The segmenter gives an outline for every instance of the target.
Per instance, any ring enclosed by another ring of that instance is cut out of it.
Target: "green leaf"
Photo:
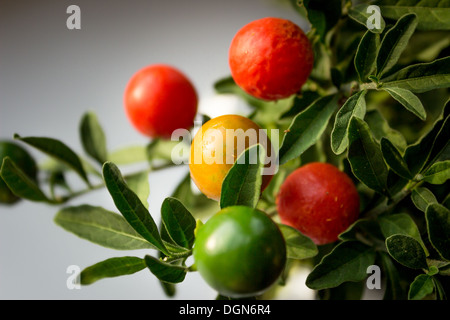
[[[427,170],[436,160],[447,147],[450,139],[450,126],[449,115],[447,115],[445,119],[438,119],[431,130],[427,133],[417,142],[407,147],[404,158],[408,165],[408,167],[413,175]]]
[[[401,234],[395,234],[390,236],[386,240],[386,245],[388,252],[396,261],[405,266],[414,269],[418,269],[427,268],[426,256],[422,246],[417,240],[410,236],[405,235]]]
[[[187,272],[187,268],[182,266],[174,265],[168,263],[156,258],[146,254],[145,258],[145,262],[150,271],[161,281],[171,283],[179,283],[184,281]]]
[[[194,231],[196,227],[196,220],[181,202],[175,198],[168,197],[163,201],[161,209],[161,215],[162,221],[171,239],[177,244],[188,249],[192,248],[195,238]]]
[[[370,188],[382,194],[386,194],[386,186],[388,170],[384,162],[380,147],[376,141],[372,137],[369,127],[364,121],[356,117],[352,117],[349,128],[349,140],[348,159],[350,163],[353,174],[363,183]]]
[[[450,8],[447,0],[411,0],[407,1],[397,0],[385,0],[375,3],[380,6],[380,9],[384,17],[395,20],[408,13],[412,13],[416,14],[418,22],[417,29],[422,30],[450,30]]]
[[[260,99],[258,99],[250,95],[240,88],[235,82],[233,78],[230,76],[219,80],[214,83],[214,88],[217,93],[222,94],[234,94],[240,97],[250,105],[259,108],[261,108],[266,102]]]
[[[413,179],[413,176],[409,170],[408,166],[406,162],[403,158],[398,149],[393,145],[391,141],[385,138],[382,138],[380,143],[383,156],[386,163],[394,172],[400,176],[409,180]]]
[[[441,257],[447,260],[450,260],[450,210],[440,204],[436,203],[433,203],[429,205],[428,204],[425,215],[427,224],[429,239],[433,246],[439,253]]]
[[[222,209],[228,206],[239,205],[249,206],[255,208],[261,194],[262,172],[264,161],[264,149],[261,145],[257,144],[250,147],[241,154],[237,159],[235,163],[228,172],[222,184],[220,203]]]
[[[286,243],[287,257],[293,259],[305,259],[313,257],[317,255],[318,251],[317,247],[311,239],[304,235],[294,228],[283,224],[278,224],[279,228],[282,233]]]
[[[447,300],[447,298],[445,290],[443,286],[439,280],[435,277],[432,277],[436,291],[436,300]]]
[[[192,190],[191,183],[190,173],[188,172],[180,182],[174,191],[171,196],[178,199],[193,215],[196,219],[205,219],[220,210],[219,202],[207,198],[204,194],[200,192],[196,193]]]
[[[107,154],[106,140],[104,132],[97,118],[96,114],[92,112],[88,112],[83,115],[81,120],[80,127],[80,134],[82,145],[85,151],[102,166],[107,159],[108,152]]]
[[[337,23],[341,16],[342,8],[342,0],[303,0],[302,2],[307,11],[307,15],[308,19],[312,26],[320,37],[323,43],[325,42],[325,38],[327,34]]]
[[[157,160],[165,161],[172,164],[175,157],[172,157],[172,152],[174,152],[176,147],[178,149],[176,150],[181,152],[178,154],[180,163],[188,159],[189,151],[189,145],[186,144],[177,140],[175,141],[164,139],[155,139],[148,144],[146,149],[147,157],[150,162]],[[181,151],[179,148],[182,148]]]
[[[370,31],[367,31],[362,38],[358,46],[354,60],[355,68],[358,74],[359,79],[361,83],[368,81],[368,76],[374,74],[376,65],[376,58],[377,54],[380,44],[380,36],[378,33],[374,33]]]
[[[312,271],[308,276],[306,280],[306,284],[309,288],[317,290],[336,287],[341,284],[347,281],[360,281],[367,277],[367,267],[373,264],[375,260],[375,252],[372,248],[357,241],[345,241],[340,243],[328,254],[324,256],[320,263],[316,265]]]
[[[419,274],[410,285],[410,288],[408,294],[408,299],[411,300],[421,300],[432,293],[434,289],[434,283],[432,279],[432,277],[427,274]]]
[[[423,212],[426,212],[426,209],[429,204],[433,203],[437,203],[437,200],[433,193],[428,189],[424,187],[418,187],[414,188],[411,194],[411,199],[414,204],[417,208]]]
[[[414,114],[422,120],[426,120],[426,112],[419,98],[410,91],[406,89],[398,88],[382,88],[387,92],[391,95],[390,96],[396,100],[406,108],[406,109]]]
[[[325,130],[326,127],[332,115],[337,108],[337,95],[332,94],[321,98],[317,100],[306,109],[297,115],[293,120],[283,138],[279,154],[281,165],[299,156],[317,141]]]
[[[292,104],[288,111],[287,111],[280,116],[280,119],[288,118],[289,117],[293,117],[304,110],[316,100],[321,97],[320,96],[316,91],[310,91],[307,90],[303,91],[299,94],[294,97]]]
[[[360,218],[352,224],[344,231],[337,237],[342,240],[358,240],[359,234],[368,235],[375,237],[381,238],[382,237],[379,225],[375,221],[364,218]]]
[[[108,154],[107,159],[115,164],[120,165],[131,164],[141,162],[148,161],[147,155],[147,151],[145,146],[135,145],[137,146],[128,146],[115,150]]]
[[[85,170],[83,166],[82,162],[76,153],[61,141],[52,138],[40,137],[20,137],[19,135],[15,134],[14,138],[22,141],[37,149],[62,162],[71,168],[89,185],[89,181]]]
[[[23,170],[19,168],[9,156],[3,158],[2,165],[0,169],[0,175],[3,180],[7,185],[10,190],[17,196],[31,201],[53,203],[57,202],[48,198],[39,187],[34,180],[29,177]]]
[[[388,122],[376,108],[371,110],[367,111],[366,115],[364,119],[369,126],[372,132],[373,137],[379,142],[381,142],[381,139],[384,137],[390,140],[395,147],[402,153],[405,151],[407,144],[405,139],[403,135],[399,131],[395,130],[390,127]]]
[[[369,5],[367,4],[359,4],[348,9],[348,14],[350,18],[357,22],[366,27],[368,27],[367,24],[368,21],[374,13],[372,10],[368,10]],[[386,23],[385,22],[382,16],[382,15],[379,16],[380,28],[376,28],[376,27],[368,29],[371,33],[381,33],[384,31]]]
[[[377,72],[376,75],[378,79],[381,79],[384,74],[394,66],[395,66],[401,54],[406,47],[410,38],[413,34],[417,25],[417,22],[415,14],[408,14],[401,17],[391,29],[387,31],[380,45],[376,60],[376,68]]]
[[[136,232],[121,215],[107,210],[101,207],[97,207],[88,205],[82,205],[78,206],[67,207],[60,210],[54,217],[54,221],[57,225],[83,239],[90,241],[99,245],[117,250],[154,249],[155,247]]]
[[[445,57],[426,63],[421,63],[408,66],[387,77],[382,80],[382,88],[391,88],[396,87],[406,89],[416,93],[420,93],[439,88],[450,87],[450,57]]]
[[[145,170],[143,171],[134,173],[126,176],[126,182],[129,188],[134,191],[141,201],[144,206],[148,209],[149,205],[148,202],[148,198],[150,193],[149,180],[149,171]]]
[[[402,213],[398,214],[385,215],[380,216],[378,220],[383,236],[387,238],[393,235],[405,235],[411,237],[421,244],[426,255],[428,255],[428,252],[423,242],[421,237],[420,232],[416,224],[409,214]]]
[[[113,199],[116,206],[128,222],[141,236],[152,244],[162,252],[167,255],[170,255],[161,238],[157,227],[152,217],[147,209],[136,194],[128,187],[116,165],[110,162],[106,162],[103,166],[103,174],[106,186]]]
[[[386,284],[384,296],[384,300],[402,300],[406,299],[407,294],[403,288],[402,283],[401,285],[402,280],[398,271],[390,255],[384,252],[379,252],[386,280]]]
[[[368,90],[363,90],[356,93],[349,98],[339,110],[336,115],[333,129],[331,133],[331,145],[332,149],[335,154],[340,154],[347,148],[348,144],[348,137],[347,137],[350,120],[352,116],[362,119],[364,118],[366,111],[366,105],[365,96]]]
[[[99,280],[106,278],[116,277],[124,275],[130,275],[142,270],[146,267],[144,260],[137,257],[128,256],[124,257],[120,257],[110,258],[106,260],[102,261],[84,269],[80,275],[80,283],[83,285],[88,285],[93,283]]]
[[[429,183],[434,184],[442,184],[447,181],[450,177],[450,160],[445,160],[447,161],[442,161],[436,162],[425,172],[423,176],[423,180]]]

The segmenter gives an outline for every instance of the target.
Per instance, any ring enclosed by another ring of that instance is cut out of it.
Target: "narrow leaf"
[[[450,138],[450,116],[448,115],[443,119],[438,119],[430,131],[424,135],[422,137],[418,142],[407,147],[404,157],[412,174],[416,175],[416,174],[427,170],[438,158],[444,150],[448,147]],[[450,111],[450,108],[446,109]]]
[[[196,220],[181,202],[175,198],[168,197],[164,200],[161,209],[161,215],[162,221],[171,239],[177,244],[188,249],[192,248],[193,243],[195,239],[194,231],[196,226]]]
[[[74,234],[83,239],[90,241],[99,245],[117,250],[153,249],[157,248],[147,241],[134,230],[122,216],[113,212],[107,210],[101,207],[96,207],[88,205],[82,205],[80,206],[66,207],[59,211],[54,218],[54,222],[65,230]]]
[[[367,31],[362,38],[358,46],[354,60],[354,65],[359,77],[360,82],[367,82],[369,76],[375,73],[376,62],[376,58],[377,54],[380,44],[380,36],[378,33],[374,33],[370,31]]]
[[[427,207],[425,216],[426,218],[428,233],[430,241],[434,247],[445,260],[450,260],[450,210],[440,204],[436,203],[432,203]]]
[[[318,91],[312,91],[306,90],[301,92],[301,94],[295,96],[293,100],[292,105],[289,109],[289,110],[283,113],[280,117],[280,119],[282,119],[295,116],[302,111],[312,104],[315,100],[316,100],[321,97],[320,96],[317,92]]]
[[[132,145],[133,146],[128,146],[115,150],[108,154],[108,160],[118,165],[129,164],[148,161],[146,147],[137,145],[136,146]]]
[[[137,195],[128,187],[116,165],[110,162],[106,162],[103,166],[103,174],[106,186],[113,199],[116,206],[131,226],[144,238],[161,251],[167,255],[169,254],[161,238],[157,227],[152,217]]]
[[[149,180],[149,172],[145,170],[143,171],[134,173],[126,176],[126,182],[129,188],[134,191],[141,201],[144,206],[148,209],[149,205],[148,202],[148,198],[150,193]]]
[[[396,100],[406,108],[406,109],[414,114],[422,120],[426,120],[426,112],[419,98],[410,91],[406,89],[398,88],[382,88],[390,94],[390,96]]]
[[[395,147],[402,153],[405,151],[407,144],[406,140],[402,134],[398,131],[390,127],[388,122],[385,117],[383,117],[379,110],[375,109],[366,112],[365,120],[372,132],[373,137],[379,142],[384,137],[390,140]]]
[[[384,17],[391,19],[397,19],[408,13],[412,13],[416,14],[418,22],[417,29],[420,30],[450,30],[450,8],[447,0],[414,0],[404,1],[400,0],[388,1],[384,0],[377,3],[380,7],[380,9]]]
[[[418,241],[411,237],[406,235],[400,234],[394,234],[386,239],[386,245],[388,252],[396,261],[405,266],[414,269],[418,269],[427,268],[426,256],[422,246]]]
[[[407,294],[403,288],[402,284],[402,280],[398,271],[390,255],[384,252],[379,252],[386,280],[386,286],[384,295],[383,300],[403,300],[407,298]]]
[[[383,236],[387,238],[395,234],[397,234],[409,236],[416,240],[422,247],[426,255],[428,255],[428,251],[425,245],[422,240],[419,229],[414,221],[409,214],[401,213],[400,214],[382,215],[378,220]]]
[[[334,126],[331,135],[331,146],[334,153],[339,154],[343,152],[347,148],[348,144],[348,129],[351,117],[354,116],[363,119],[365,115],[366,111],[366,105],[365,96],[368,91],[364,90],[358,92],[347,99],[347,100],[337,113],[335,119]]]
[[[175,189],[171,196],[178,199],[194,216],[197,219],[201,219],[206,218],[210,216],[220,210],[219,202],[208,198],[201,192],[194,192],[191,185],[192,182],[190,177],[190,173],[188,172],[179,183]]]
[[[428,189],[424,187],[417,187],[412,191],[411,195],[411,199],[414,204],[417,208],[423,212],[425,212],[428,205],[432,203],[437,203],[437,200],[433,193]]]
[[[450,160],[445,160],[447,161],[443,161],[435,162],[424,174],[423,180],[432,184],[441,184],[445,183],[449,178],[450,180]]]
[[[337,237],[342,240],[358,240],[358,236],[361,234],[370,234],[371,236],[381,238],[382,236],[379,225],[376,221],[364,218],[360,218],[352,224],[344,231]]]
[[[320,37],[323,43],[325,41],[325,37],[328,32],[339,20],[341,16],[342,8],[341,9],[342,4],[340,0],[303,0],[302,2],[307,12],[307,16],[313,28],[315,28],[317,33]]]
[[[145,262],[150,271],[161,281],[171,283],[179,283],[184,281],[187,272],[187,268],[181,266],[175,265],[170,264],[149,255],[145,255]]]
[[[104,132],[98,120],[96,115],[92,112],[88,112],[83,115],[81,120],[80,127],[80,136],[83,147],[86,152],[101,165],[107,160],[107,155],[106,140]]]
[[[436,277],[432,277],[436,291],[436,299],[439,300],[447,300],[447,296],[444,288],[441,282]]]
[[[352,171],[359,180],[370,188],[382,194],[386,194],[386,184],[388,171],[383,159],[380,147],[377,142],[373,139],[368,125],[362,120],[356,117],[352,117],[349,128],[349,140],[348,159],[350,163]]]
[[[408,294],[408,299],[411,300],[421,300],[433,292],[434,288],[434,284],[431,276],[430,276],[426,274],[419,274],[410,285],[410,288]]]
[[[124,257],[120,257],[110,258],[105,260],[86,268],[81,272],[80,277],[80,283],[83,285],[88,285],[93,283],[99,280],[106,278],[116,277],[126,275],[130,275],[142,270],[146,267],[144,260],[137,257],[128,256]]]
[[[308,276],[306,280],[306,284],[309,288],[317,290],[336,287],[341,284],[347,281],[360,281],[367,277],[366,268],[375,262],[375,251],[370,247],[365,245],[358,241],[345,241],[338,244],[330,253],[323,257],[320,263],[316,265],[312,271]]]
[[[406,162],[403,158],[398,149],[393,145],[391,141],[385,138],[382,138],[380,143],[382,152],[384,159],[387,164],[394,172],[400,176],[409,180],[413,179],[413,176],[409,170],[408,166]]]
[[[408,66],[387,77],[382,80],[382,88],[391,88],[396,87],[406,89],[416,93],[420,93],[439,88],[450,87],[450,57],[445,57],[426,63],[421,63]]]
[[[3,158],[2,165],[0,169],[0,173],[1,177],[11,191],[17,196],[31,201],[52,203],[56,203],[56,202],[48,198],[34,181],[25,173],[17,166],[11,158],[7,156]]]
[[[280,158],[280,164],[283,164],[299,156],[317,141],[324,131],[332,115],[337,108],[337,95],[328,95],[317,100],[306,109],[300,113],[294,118],[287,131],[283,139],[279,154]]]
[[[257,144],[244,151],[238,158],[227,174],[222,184],[220,203],[220,207],[223,208],[234,205],[241,205],[255,207],[260,197],[262,180],[262,172],[264,160],[264,149],[261,145]]]
[[[89,181],[85,170],[83,166],[82,162],[76,153],[61,141],[52,138],[40,137],[20,137],[17,133],[14,137],[26,143],[64,163],[74,170],[88,185]]]
[[[415,14],[407,14],[400,18],[397,22],[385,35],[380,45],[380,48],[377,55],[376,64],[377,72],[376,76],[379,79],[396,64],[401,54],[406,47],[410,38],[414,32],[417,25],[416,16]]]
[[[293,259],[305,259],[313,257],[317,255],[318,251],[317,247],[312,240],[304,235],[294,228],[283,224],[278,224],[279,228],[282,233],[286,243],[287,257]]]

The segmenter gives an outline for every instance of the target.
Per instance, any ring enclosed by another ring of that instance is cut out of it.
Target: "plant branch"
[[[102,182],[98,184],[91,186],[88,188],[73,192],[65,196],[61,196],[57,197],[54,198],[56,204],[63,204],[73,199],[88,193],[92,191],[100,189],[105,187],[105,184],[106,183]],[[157,171],[166,169],[171,167],[175,165],[176,164],[171,163],[167,163],[159,166],[151,166],[149,172],[155,172]],[[136,174],[143,173],[148,171],[148,169],[144,169],[146,170],[140,170],[124,176],[125,181],[127,178]]]

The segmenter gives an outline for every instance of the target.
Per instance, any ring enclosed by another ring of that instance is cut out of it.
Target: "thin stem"
[[[88,193],[92,191],[100,189],[104,187],[106,183],[102,182],[98,184],[91,186],[88,188],[73,192],[68,195],[61,197],[54,197],[56,198],[54,200],[56,204],[62,204],[73,199]],[[158,166],[152,167],[151,166],[150,171],[147,169],[135,172],[124,176],[125,181],[128,177],[141,173],[148,172],[155,172],[161,170],[163,170],[176,165],[172,163],[167,163],[169,164],[165,164]]]
[[[401,201],[409,195],[413,190],[415,188],[419,186],[424,182],[422,181],[417,182],[415,181],[410,181],[403,189],[392,197],[392,201],[388,204],[387,203],[387,199],[375,207],[365,213],[364,216],[370,219],[370,218],[374,218],[380,214],[388,211],[394,207]]]
[[[369,83],[366,83],[360,84],[360,89],[363,90],[365,89],[370,90],[377,89],[377,84],[373,82]]]

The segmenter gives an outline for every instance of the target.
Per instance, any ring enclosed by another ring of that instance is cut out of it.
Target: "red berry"
[[[338,235],[347,229],[359,216],[359,195],[353,182],[349,176],[331,164],[317,162],[304,165],[290,174],[283,183],[277,196],[277,204],[278,212],[282,222],[295,228],[305,235],[309,237],[318,245],[334,242],[338,239]]]
[[[171,66],[161,64],[157,64],[143,68],[133,75],[128,84],[125,90],[124,97],[124,107],[130,121],[138,131],[147,136],[155,138],[169,138],[174,130],[179,128],[188,129],[193,126],[194,118],[197,112],[197,108],[198,100],[196,90],[190,81],[182,72]]]
[[[233,38],[229,50],[229,63],[233,80],[245,91],[255,97],[266,100],[276,100],[288,97],[299,91],[311,73],[313,66],[313,51],[309,40],[300,27],[288,20],[278,18],[268,17],[251,22],[240,29]]]

